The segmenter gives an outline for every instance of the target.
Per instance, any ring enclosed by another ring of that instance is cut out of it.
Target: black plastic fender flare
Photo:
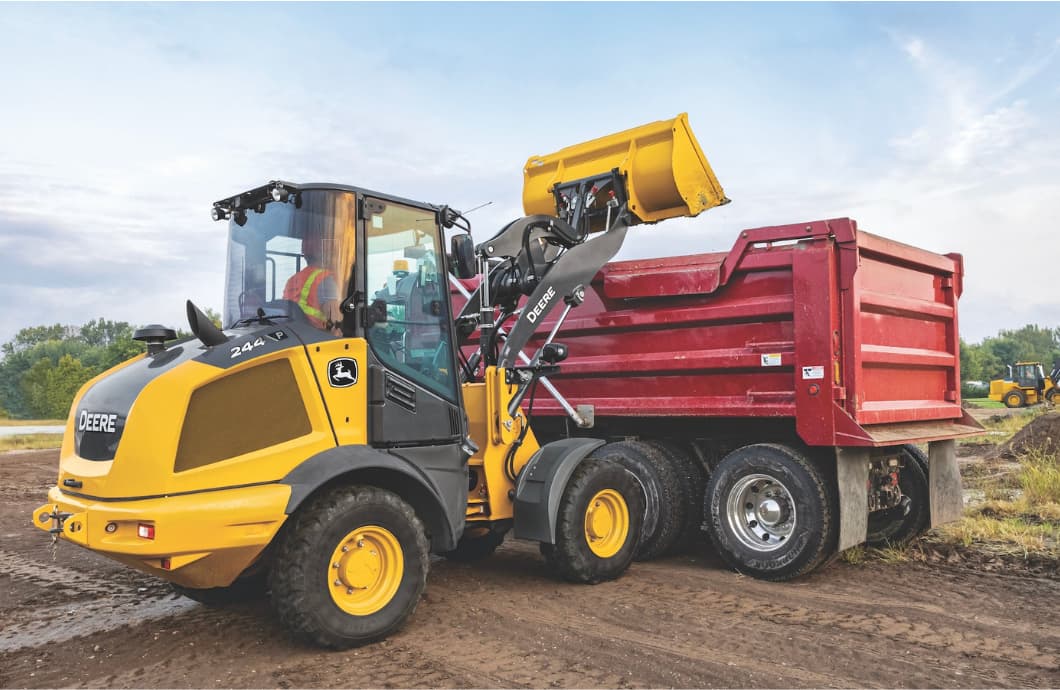
[[[282,478],[279,483],[291,486],[291,494],[284,512],[289,515],[295,512],[304,501],[321,487],[344,475],[355,475],[354,482],[368,484],[393,491],[409,502],[423,521],[431,537],[432,551],[439,552],[453,549],[462,532],[466,508],[466,499],[459,505],[459,514],[447,508],[453,501],[445,501],[437,483],[417,465],[397,455],[367,446],[349,445],[329,449],[307,459]],[[462,486],[467,481],[461,478]]]
[[[577,466],[593,451],[605,444],[604,440],[588,438],[569,438],[553,442],[541,447],[531,458],[519,475],[514,504],[514,537],[551,544],[555,544],[556,520],[562,495],[567,483]]]

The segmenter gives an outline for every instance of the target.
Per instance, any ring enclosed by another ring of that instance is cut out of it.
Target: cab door
[[[368,398],[369,444],[378,447],[453,446],[458,449],[465,435],[448,294],[446,262],[442,247],[442,236],[434,211],[388,200],[366,197],[362,205],[364,288],[364,322],[368,351],[369,385]]]

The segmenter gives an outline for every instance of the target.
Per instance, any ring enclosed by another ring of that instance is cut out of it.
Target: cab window
[[[366,260],[365,273],[367,301],[385,308],[386,318],[371,325],[367,330],[366,336],[377,357],[399,374],[448,399],[454,400],[456,380],[452,365],[453,353],[450,341],[448,294],[443,256],[439,253],[440,233],[434,213],[390,202],[371,201],[366,220]]]

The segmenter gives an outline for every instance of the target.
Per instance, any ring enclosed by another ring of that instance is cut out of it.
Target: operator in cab
[[[307,265],[288,279],[283,292],[283,298],[297,303],[312,324],[318,328],[329,331],[335,325],[331,316],[337,312],[338,290],[336,280],[332,272],[324,264],[325,253],[323,232],[319,228],[310,226],[306,229],[302,241],[301,251],[306,260]]]

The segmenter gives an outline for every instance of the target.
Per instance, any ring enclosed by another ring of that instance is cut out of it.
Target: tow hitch
[[[53,543],[58,537],[64,530],[64,525],[66,520],[74,514],[60,511],[58,506],[54,506],[51,513],[42,513],[38,514],[38,520],[43,524],[51,520],[53,525],[47,531],[53,535]]]
[[[61,511],[58,505],[45,505],[38,509],[35,513],[39,528],[51,534],[52,558],[56,555],[60,535],[64,535],[68,539],[83,546],[87,544],[87,536],[85,529],[85,513],[74,513]]]

